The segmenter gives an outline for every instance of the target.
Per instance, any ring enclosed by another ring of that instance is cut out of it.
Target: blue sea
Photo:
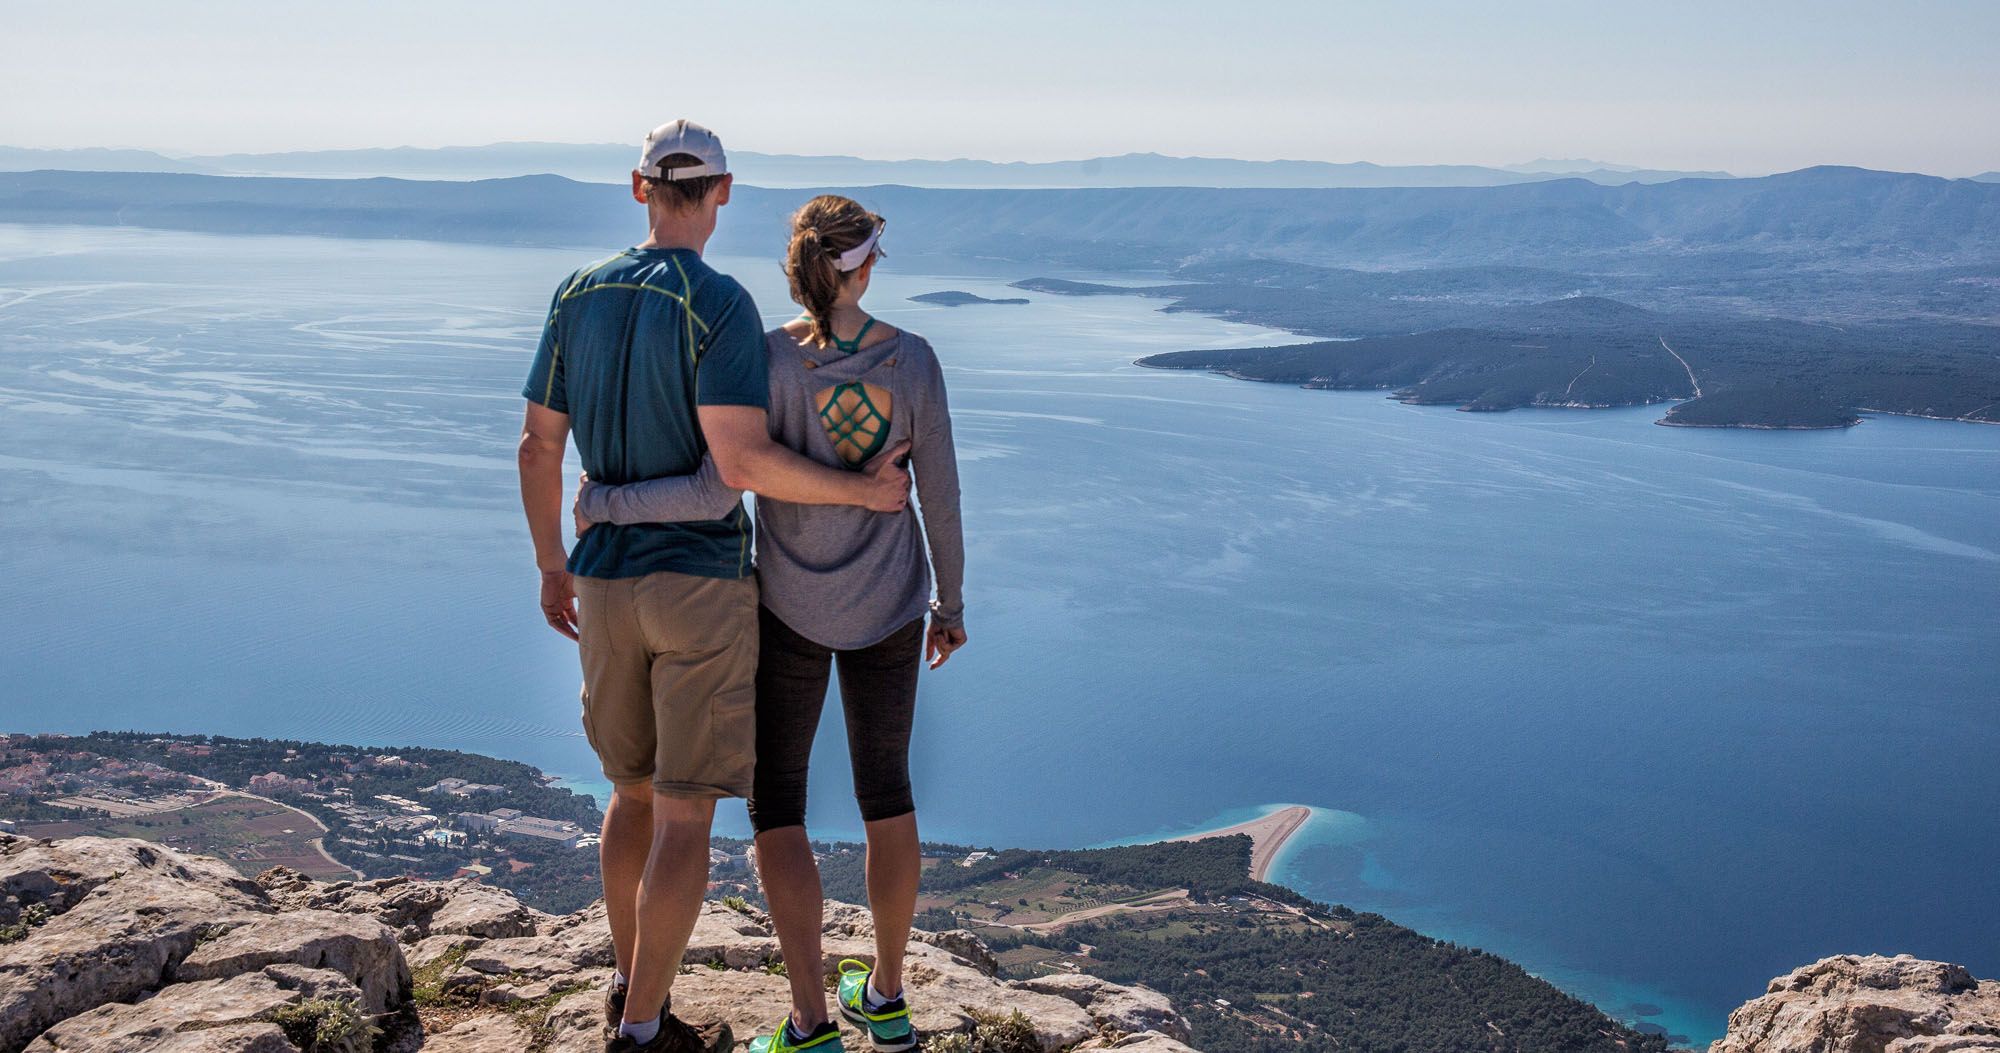
[[[1004,281],[1050,271],[890,259],[869,306],[938,347],[952,393],[966,493],[970,646],[923,682],[914,773],[927,837],[991,845],[1080,846],[1230,822],[1282,801],[1320,809],[1274,875],[1299,890],[1503,954],[1620,1016],[1703,1041],[1772,976],[1833,952],[1909,952],[2000,973],[2000,427],[1882,417],[1842,432],[1753,432],[1656,428],[1663,407],[1479,414],[1133,367],[1140,354],[1292,341],[1274,330],[1158,310],[1157,300],[1031,296],[1028,306],[925,308],[904,298],[945,288],[1012,296]],[[465,748],[522,759],[596,789],[596,767],[578,728],[575,651],[541,623],[512,467],[522,381],[551,289],[590,252],[0,226],[0,527],[9,551],[0,598],[0,725],[29,732],[132,728]],[[823,836],[857,833],[837,719],[822,738],[811,819]],[[724,259],[775,323],[790,313],[774,259]]]

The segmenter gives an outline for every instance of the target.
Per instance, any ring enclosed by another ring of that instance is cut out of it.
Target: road
[[[1686,360],[1667,344],[1663,337],[1656,334],[1661,346],[1681,364],[1686,372],[1692,388],[1694,398],[1699,398],[1703,395],[1701,388],[1694,372]]]

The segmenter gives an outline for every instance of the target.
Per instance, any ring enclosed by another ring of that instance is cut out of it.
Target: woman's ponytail
[[[836,195],[823,195],[810,200],[793,215],[785,266],[792,299],[805,310],[809,326],[808,339],[814,346],[825,347],[833,342],[832,310],[847,276],[837,268],[837,256],[861,244],[874,232],[881,220],[851,199]]]

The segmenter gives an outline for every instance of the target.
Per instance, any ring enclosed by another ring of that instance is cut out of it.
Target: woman
[[[837,997],[842,1016],[867,1031],[874,1049],[888,1053],[918,1044],[902,989],[903,963],[920,874],[919,843],[906,761],[921,661],[936,669],[967,640],[962,614],[963,550],[955,453],[941,369],[927,341],[870,316],[860,305],[881,251],[882,219],[846,197],[823,194],[794,214],[785,271],[802,316],[767,334],[770,430],[774,439],[821,463],[855,469],[907,449],[921,509],[885,515],[854,507],[797,505],[759,497],[756,503],[758,565],[761,593],[756,765],[751,810],[760,876],[786,961],[794,1006],[786,1020],[751,1044],[752,1053],[843,1049],[820,981],[822,891],[804,821],[808,763],[832,668],[840,677],[855,788],[867,832],[866,878],[877,946],[874,967],[851,959],[841,962]],[[578,525],[713,518],[737,498],[706,463],[699,475],[610,487],[585,482],[577,501]]]

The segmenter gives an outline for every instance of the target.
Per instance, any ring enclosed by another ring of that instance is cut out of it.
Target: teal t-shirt
[[[593,479],[614,485],[696,472],[707,449],[695,410],[700,405],[768,406],[768,380],[762,323],[751,296],[733,279],[708,267],[692,249],[634,249],[576,272],[557,290],[524,391],[526,398],[566,415],[586,473]],[[661,571],[720,578],[741,578],[751,573],[751,522],[740,502],[727,518],[711,521],[593,526],[577,543],[567,562],[571,573],[594,578],[630,578]]]

